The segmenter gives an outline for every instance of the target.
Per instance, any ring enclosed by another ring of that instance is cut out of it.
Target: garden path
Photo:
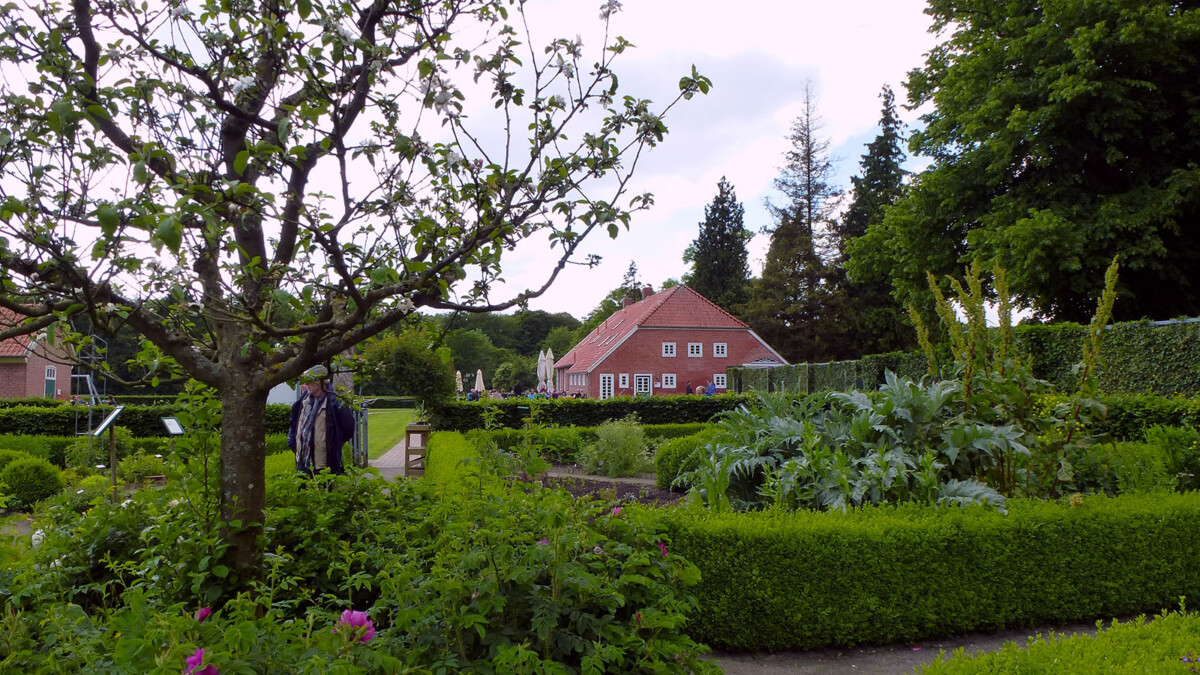
[[[396,445],[379,457],[368,462],[369,466],[377,469],[382,477],[389,480],[395,480],[399,477],[405,477],[406,441],[403,437]],[[415,477],[424,475],[424,468],[410,470],[406,475]]]
[[[830,649],[802,652],[780,652],[756,654],[742,654],[714,653],[715,659],[726,675],[828,675],[846,673],[869,675],[893,675],[913,673],[916,668],[931,663],[943,649],[948,654],[961,647],[968,655],[978,652],[997,651],[1010,641],[1025,644],[1029,638],[1050,633],[1079,634],[1095,635],[1096,622],[1045,626],[1035,629],[1015,629],[989,633],[977,633],[941,639],[921,640],[913,643],[844,649]]]

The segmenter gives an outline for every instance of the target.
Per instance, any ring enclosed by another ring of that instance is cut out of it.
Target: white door
[[[614,394],[614,376],[611,374],[601,374],[599,380],[599,399],[605,399],[612,398]]]
[[[647,374],[646,375],[636,374],[634,377],[634,394],[651,394],[651,375]]]

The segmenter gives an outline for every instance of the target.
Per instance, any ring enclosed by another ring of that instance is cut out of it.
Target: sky
[[[742,0],[736,3],[707,0],[622,0],[622,9],[611,17],[610,31],[637,45],[616,66],[623,92],[665,103],[676,95],[678,79],[695,67],[714,82],[710,93],[681,104],[666,119],[670,135],[639,164],[630,193],[654,192],[655,207],[635,214],[631,229],[613,240],[598,232],[583,245],[583,253],[602,256],[599,267],[569,266],[543,296],[530,302],[530,308],[585,317],[611,289],[618,287],[631,261],[636,263],[640,279],[657,288],[667,279],[681,277],[689,268],[681,259],[724,175],[745,207],[745,226],[755,233],[771,222],[764,200],[779,197],[771,188],[789,144],[785,136],[799,111],[805,79],[811,79],[818,95],[818,107],[834,160],[835,184],[847,189],[869,142],[875,138],[881,109],[880,92],[885,83],[893,88],[900,104],[906,99],[903,87],[907,72],[924,64],[924,55],[939,42],[921,0],[845,0],[835,3],[816,0]],[[526,10],[534,36],[572,36],[582,32],[586,43],[599,25],[597,0],[528,0]],[[539,286],[551,257],[544,247],[536,251],[531,247],[514,252],[503,267],[510,287]],[[760,273],[768,243],[768,236],[757,234],[749,247],[752,274]],[[907,123],[914,123],[920,112],[899,110]]]

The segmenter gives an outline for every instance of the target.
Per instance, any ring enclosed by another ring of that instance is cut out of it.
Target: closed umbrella
[[[461,371],[456,371],[456,390],[458,393],[462,393],[464,388],[462,375]]]
[[[478,369],[476,374],[475,385],[475,389],[480,392],[484,392],[484,383],[482,370]]]
[[[551,390],[556,390],[555,379],[556,372],[554,368],[554,364],[555,362],[553,352],[548,347],[545,353],[546,371],[546,376],[547,388]]]
[[[545,354],[543,351],[539,351],[537,366],[537,374],[538,388],[541,389],[546,387],[546,369]]]

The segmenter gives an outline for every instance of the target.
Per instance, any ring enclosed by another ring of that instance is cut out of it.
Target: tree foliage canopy
[[[8,333],[37,331],[83,311],[96,326],[127,323],[162,353],[158,361],[215,388],[223,402],[222,479],[226,522],[262,523],[263,450],[262,415],[268,389],[376,334],[422,306],[476,311],[516,306],[546,290],[586,236],[597,229],[615,235],[649,199],[627,193],[634,155],[664,139],[664,113],[645,99],[620,95],[612,65],[630,45],[619,36],[587,46],[579,39],[554,39],[541,47],[522,25],[525,4],[508,0],[298,1],[172,3],[77,0],[9,8],[0,21],[5,79],[0,92],[0,304],[31,318]],[[503,256],[531,238],[548,242],[558,256],[540,286],[494,298]],[[236,566],[255,561],[255,525],[230,539]],[[694,71],[680,82],[680,99],[708,90],[709,82]],[[609,3],[602,14],[605,22],[620,3]],[[276,320],[288,308],[287,325]]]
[[[912,150],[933,159],[934,165],[917,178],[909,194],[851,250],[853,274],[891,277],[902,296],[922,295],[926,270],[949,275],[974,258],[996,262],[1008,269],[1014,293],[1045,315],[1078,321],[1087,318],[1105,268],[1118,255],[1123,268],[1118,318],[1159,317],[1200,313],[1200,164],[1200,77],[1200,7],[1176,0],[1019,0],[1002,4],[980,0],[931,0],[929,10],[937,29],[952,31],[948,40],[930,52],[924,67],[911,72],[908,83],[910,105],[934,104],[910,142]]]
[[[722,177],[718,184],[718,192],[711,203],[705,207],[705,220],[701,222],[698,236],[685,251],[684,260],[694,265],[684,281],[691,288],[728,311],[745,302],[749,274],[747,244],[752,235],[744,226],[744,208],[737,198],[733,186]]]

